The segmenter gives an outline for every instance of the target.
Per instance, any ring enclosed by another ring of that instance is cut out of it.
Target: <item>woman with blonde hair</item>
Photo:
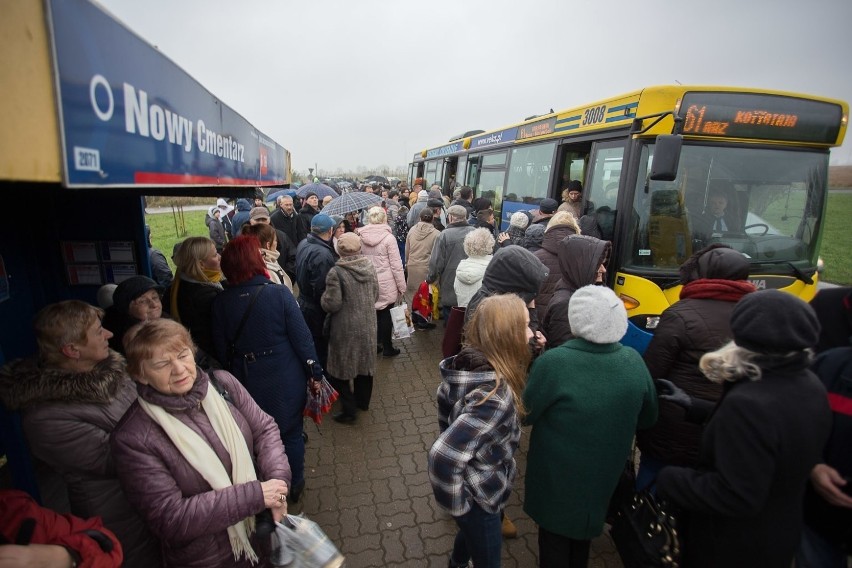
[[[517,469],[514,458],[521,434],[520,422],[524,409],[521,397],[531,356],[527,343],[533,336],[529,326],[529,316],[525,303],[516,294],[490,296],[481,302],[465,329],[465,345],[458,355],[443,360],[440,364],[442,382],[437,392],[440,435],[429,451],[428,470],[436,501],[454,517],[459,527],[449,564],[450,568],[466,566],[471,559],[477,568],[499,567],[501,552],[501,513],[510,495]]]
[[[269,275],[269,280],[276,284],[281,284],[287,287],[291,292],[293,291],[292,282],[290,278],[278,262],[278,259],[280,254],[277,250],[277,237],[275,229],[271,225],[260,223],[253,225],[244,225],[240,234],[255,236],[261,244],[260,252]]]
[[[223,275],[220,266],[220,256],[213,241],[206,237],[190,237],[183,241],[177,249],[174,256],[176,272],[173,282],[164,295],[164,307],[172,319],[181,323],[188,329],[195,343],[205,354],[210,355],[214,352],[211,331],[211,308],[213,300],[222,290]]]
[[[379,298],[374,302],[377,315],[377,333],[378,341],[384,357],[393,357],[400,354],[400,350],[394,347],[392,341],[392,323],[390,310],[406,291],[404,271],[397,243],[387,222],[386,212],[379,205],[369,209],[367,216],[369,224],[357,231],[362,240],[362,254],[369,258],[373,264],[377,275],[379,286]]]

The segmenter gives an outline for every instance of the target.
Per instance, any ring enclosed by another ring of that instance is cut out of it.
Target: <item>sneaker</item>
[[[388,358],[394,357],[399,355],[402,352],[399,349],[391,347],[391,348],[383,350],[383,357]]]

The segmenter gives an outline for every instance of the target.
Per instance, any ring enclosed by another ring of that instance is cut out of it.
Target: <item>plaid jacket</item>
[[[468,512],[473,501],[488,513],[499,513],[508,499],[517,470],[514,458],[521,434],[515,405],[510,390],[504,382],[490,398],[482,402],[495,385],[495,374],[491,372],[474,372],[453,370],[450,358],[441,362],[440,367],[443,380],[437,392],[440,435],[429,450],[428,461],[429,475],[436,501],[454,516],[460,516]]]

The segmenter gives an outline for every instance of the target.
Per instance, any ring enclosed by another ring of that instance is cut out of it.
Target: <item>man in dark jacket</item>
[[[309,192],[306,195],[299,213],[302,218],[304,227],[311,227],[312,218],[319,213],[319,202],[318,197],[315,193]]]
[[[302,217],[295,210],[293,198],[287,195],[282,195],[277,198],[277,207],[270,217],[270,221],[273,226],[287,235],[294,245],[298,245],[307,235],[307,228]]]
[[[817,354],[833,347],[845,347],[852,344],[852,287],[838,287],[820,290],[810,303],[811,306],[816,312],[821,324],[820,339],[816,347]]]
[[[235,236],[239,235],[243,224],[249,221],[250,212],[252,208],[252,203],[247,199],[242,198],[237,200],[236,205],[236,212],[231,222],[233,234]]]
[[[447,213],[449,224],[441,233],[435,241],[430,259],[426,280],[430,283],[437,283],[439,287],[439,305],[441,309],[441,316],[446,325],[451,308],[458,304],[454,289],[456,270],[460,261],[468,256],[464,251],[463,244],[465,236],[475,228],[466,223],[466,210],[461,206],[451,206]]]
[[[335,222],[332,218],[324,214],[318,214],[313,217],[311,224],[311,233],[298,245],[296,255],[296,276],[295,281],[299,289],[298,301],[306,323],[314,340],[320,364],[325,368],[328,354],[328,340],[322,333],[326,313],[321,306],[321,298],[326,286],[326,277],[329,271],[335,264],[338,257],[333,247],[332,240]]]
[[[468,186],[461,186],[459,193],[459,197],[452,202],[451,205],[462,205],[466,210],[466,218],[470,217],[473,213],[474,209],[471,200],[472,200],[473,192],[472,188]]]

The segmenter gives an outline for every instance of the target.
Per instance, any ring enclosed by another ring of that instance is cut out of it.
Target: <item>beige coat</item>
[[[428,271],[428,266],[435,240],[440,234],[433,224],[420,221],[409,230],[406,242],[405,251],[408,276],[406,291],[406,298],[410,307],[413,296],[417,291],[420,285],[424,281]]]

